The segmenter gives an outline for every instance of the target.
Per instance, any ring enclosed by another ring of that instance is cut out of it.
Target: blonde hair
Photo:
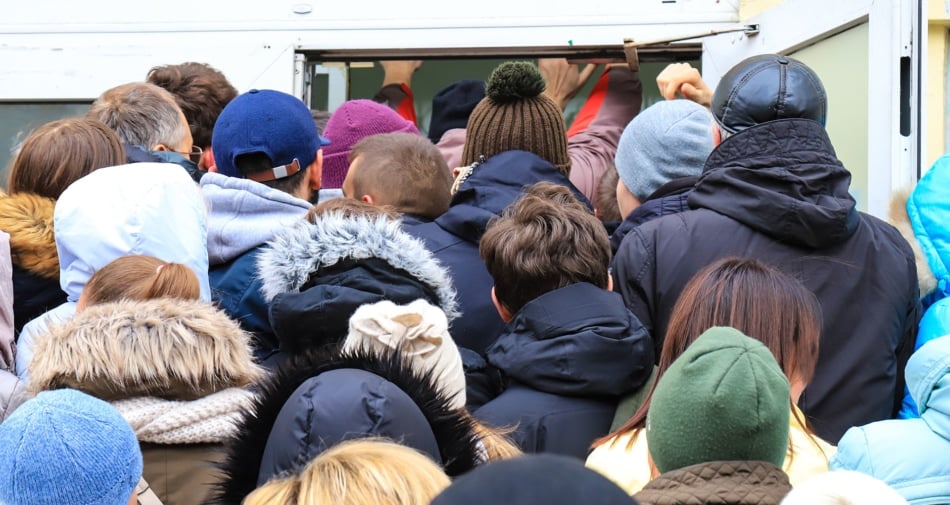
[[[423,454],[411,448],[378,438],[366,438],[343,442],[332,447],[315,458],[297,475],[270,481],[246,497],[242,505],[426,505],[439,493],[450,484],[449,478],[438,465]]]
[[[141,301],[159,298],[176,298],[188,300],[197,300],[200,296],[200,285],[197,275],[188,266],[178,263],[168,263],[154,257],[143,255],[130,255],[117,258],[94,273],[84,287],[82,294],[82,308],[98,304],[123,300],[132,300]]]
[[[510,459],[523,455],[522,451],[514,442],[509,439],[507,435],[514,431],[514,428],[492,428],[483,424],[466,412],[465,416],[471,419],[473,430],[483,445],[488,462]]]

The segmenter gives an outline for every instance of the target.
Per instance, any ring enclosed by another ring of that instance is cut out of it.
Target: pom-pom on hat
[[[235,98],[222,111],[215,124],[212,135],[212,146],[217,172],[231,177],[244,178],[249,176],[236,168],[237,156],[253,153],[263,153],[271,160],[275,169],[269,173],[256,173],[252,178],[257,181],[274,180],[290,176],[305,169],[315,160],[317,151],[330,142],[320,136],[309,109],[301,100],[291,95],[273,90],[258,90],[254,89]]]
[[[499,153],[514,150],[522,150],[531,152],[555,165],[565,175],[569,174],[571,163],[567,148],[566,129],[561,109],[555,102],[543,94],[545,83],[537,67],[529,62],[504,62],[493,71],[486,85],[486,97],[477,105],[469,118],[461,163],[466,166]]]
[[[125,419],[108,403],[75,390],[63,389],[43,392],[25,403],[0,425],[0,446],[4,455],[0,458],[0,503],[12,505],[28,504],[38,505],[84,504],[89,505],[126,505],[142,475],[142,457],[134,431]]]
[[[681,99],[658,102],[642,111],[626,127],[621,136],[615,158],[615,163],[620,178],[629,191],[642,202],[663,185],[675,179],[701,175],[706,159],[713,149],[711,126],[713,120],[708,110],[695,102]]]
[[[355,144],[366,137],[377,134],[402,132],[420,134],[416,126],[410,121],[403,118],[387,105],[364,99],[347,101],[332,114],[328,122],[324,133],[331,143],[323,152],[323,169],[321,185],[325,189],[341,189],[349,167],[349,154]]]
[[[647,417],[646,435],[649,449],[657,468],[663,473],[693,465],[715,461],[767,461],[780,468],[784,461],[788,445],[790,409],[790,389],[788,381],[769,349],[762,343],[728,327],[715,327],[706,331],[677,358],[658,382],[652,396]]]

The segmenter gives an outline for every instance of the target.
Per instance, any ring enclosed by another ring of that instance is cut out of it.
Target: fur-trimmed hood
[[[28,193],[19,193],[8,195],[0,194],[0,228],[10,235],[10,247],[13,264],[46,279],[59,279],[60,268],[56,248],[53,221],[55,201],[45,197]]]
[[[362,350],[344,353],[335,349],[310,352],[293,358],[274,375],[263,382],[252,413],[246,415],[230,445],[228,455],[222,466],[224,477],[210,503],[239,505],[245,497],[261,483],[279,472],[299,470],[327,447],[345,439],[363,436],[384,436],[396,439],[425,452],[429,450],[428,441],[434,440],[438,454],[434,455],[450,476],[458,476],[477,466],[482,459],[479,443],[470,418],[461,410],[451,410],[449,398],[439,392],[431,375],[419,375],[399,353],[377,354]],[[396,411],[400,396],[408,396],[418,409],[416,414],[403,410]],[[336,391],[345,387],[361,389],[362,393]],[[376,377],[377,384],[368,386],[367,376]],[[414,417],[420,411],[423,418]]]
[[[29,367],[31,392],[62,388],[74,388],[106,400],[151,396],[177,400],[192,400],[232,387],[244,387],[262,377],[262,371],[254,362],[248,334],[222,312],[206,302],[165,299],[144,301],[127,301],[91,306],[68,321],[37,337],[35,355]]]
[[[450,321],[459,315],[456,296],[449,273],[433,256],[420,241],[401,231],[401,222],[384,217],[344,216],[342,212],[336,211],[317,218],[316,224],[306,220],[298,221],[293,227],[277,235],[258,256],[258,269],[265,301],[271,302],[278,294],[301,290],[317,270],[334,265],[344,260],[381,259],[393,268],[405,271],[437,293],[439,305]]]
[[[907,206],[911,193],[911,189],[903,189],[894,193],[891,198],[888,217],[888,222],[898,230],[911,247],[914,253],[921,299],[937,288],[937,281],[918,240],[915,235],[915,231],[908,214]]]

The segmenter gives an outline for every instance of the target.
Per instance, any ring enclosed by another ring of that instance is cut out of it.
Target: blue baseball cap
[[[308,107],[296,97],[279,91],[254,89],[237,97],[226,106],[216,121],[212,136],[212,146],[217,172],[227,176],[252,179],[258,181],[274,180],[290,176],[313,163],[317,152],[322,146],[329,145],[330,141],[320,135]],[[262,153],[267,155],[273,163],[275,168],[261,173],[243,174],[237,169],[235,161],[238,156],[250,153]]]

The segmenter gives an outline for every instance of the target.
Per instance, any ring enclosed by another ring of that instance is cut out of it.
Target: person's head
[[[486,96],[474,109],[469,118],[461,163],[467,166],[483,158],[487,159],[499,153],[512,150],[522,150],[531,152],[550,162],[567,176],[570,172],[571,162],[567,149],[566,129],[561,109],[555,102],[543,94],[545,83],[537,67],[530,62],[505,62],[493,71],[486,85]]]
[[[80,503],[94,505],[125,505],[130,503],[142,474],[143,462],[136,435],[127,421],[108,403],[75,390],[63,389],[40,393],[20,406],[0,427],[0,442],[5,455],[0,460],[0,502],[7,504],[25,504]]]
[[[341,188],[346,177],[350,161],[350,152],[356,143],[369,136],[387,133],[408,133],[420,136],[418,128],[410,121],[403,118],[387,105],[364,99],[347,101],[333,112],[326,126],[325,135],[332,142],[325,150],[323,170],[323,187],[332,189]]]
[[[183,112],[190,128],[194,144],[210,152],[214,125],[223,108],[237,96],[238,92],[220,71],[205,63],[187,62],[186,63],[153,67],[148,73],[146,80],[170,92]],[[213,158],[209,152],[205,161],[204,166],[210,166]]]
[[[296,475],[267,482],[244,499],[244,505],[308,505],[325,504],[346,505],[427,505],[431,499],[450,484],[449,478],[440,467],[422,453],[408,447],[383,439],[359,439],[340,443],[318,456]]]
[[[626,126],[620,139],[615,157],[616,165],[620,180],[615,188],[621,215],[625,217],[663,185],[675,179],[699,176],[703,169],[706,159],[713,148],[712,132],[714,122],[708,110],[695,102],[680,99],[659,102],[643,110]]]
[[[782,467],[788,449],[790,412],[789,405],[789,382],[770,351],[762,343],[728,327],[714,327],[707,330],[677,358],[657,381],[653,391],[646,426],[646,438],[652,460],[661,473],[712,461],[764,461]]]
[[[446,131],[459,128],[464,129],[472,112],[477,105],[485,96],[485,82],[481,80],[460,80],[449,85],[438,92],[432,99],[432,108],[428,133],[429,140],[434,144],[438,143]]]
[[[617,188],[619,179],[619,175],[615,167],[610,166],[601,178],[598,184],[593,203],[594,207],[595,216],[604,222],[613,222],[622,221],[624,218],[620,211],[617,195]]]
[[[821,310],[816,296],[797,280],[778,270],[754,259],[726,258],[713,263],[696,273],[684,288],[673,308],[659,359],[657,374],[660,378],[676,359],[683,354],[700,335],[711,327],[724,326],[735,328],[750,337],[760,341],[770,350],[791,383],[790,403],[795,403],[812,376],[817,362],[821,324]],[[643,427],[651,401],[649,394],[639,410],[616,433],[622,433]],[[595,444],[604,443],[614,435],[609,435]]]
[[[390,208],[385,206],[374,205],[358,200],[346,198],[335,198],[321,203],[311,208],[306,215],[305,219],[312,224],[316,224],[321,218],[333,214],[338,214],[345,219],[349,219],[363,217],[372,219],[383,218],[390,220],[398,220],[399,214]]]
[[[30,134],[23,143],[11,166],[8,181],[8,190],[11,194],[20,193],[32,193],[56,200],[71,183],[96,169],[125,164],[125,156],[120,141],[110,128],[97,119],[83,118],[70,118],[47,123]]]
[[[237,97],[223,109],[215,124],[212,136],[212,146],[215,164],[209,170],[231,177],[249,179],[308,201],[314,191],[320,190],[323,158],[322,148],[329,142],[319,134],[308,107],[296,97],[279,91],[254,89]]]
[[[611,252],[608,236],[601,222],[588,211],[567,188],[552,183],[542,182],[529,187],[521,198],[507,208],[499,218],[491,223],[479,243],[480,254],[494,282],[492,295],[502,319],[508,321],[526,304],[544,294],[570,285],[585,282],[609,290],[611,285],[608,269]]]
[[[751,127],[770,121],[795,118],[814,120],[824,126],[827,118],[827,96],[821,80],[813,70],[803,63],[790,57],[774,54],[764,54],[748,58],[735,65],[722,77],[713,95],[711,109],[719,128],[714,131],[714,139],[725,138]]]
[[[115,87],[106,91],[95,100],[87,112],[87,117],[97,119],[111,128],[123,144],[139,146],[152,151],[174,151],[188,158],[192,153],[194,144],[187,120],[171,94],[164,89],[153,84],[141,82],[134,82]]]
[[[433,144],[420,135],[405,133],[391,133],[368,136],[356,143],[349,155],[350,165],[342,185],[344,196],[376,205],[387,205],[398,211],[431,219],[438,217],[448,209],[451,198],[452,178],[443,156]]]
[[[169,263],[155,257],[144,255],[130,255],[115,259],[94,273],[86,284],[77,304],[77,312],[92,305],[123,300],[148,300],[158,298],[174,298],[197,301],[200,297],[200,285],[197,275],[186,265],[179,263]]]
[[[595,471],[585,467],[582,461],[567,457],[548,454],[533,454],[484,465],[458,478],[432,501],[432,505],[492,505],[500,503],[510,503],[522,505],[554,505],[583,503],[587,505],[636,505],[637,501],[608,479]]]

